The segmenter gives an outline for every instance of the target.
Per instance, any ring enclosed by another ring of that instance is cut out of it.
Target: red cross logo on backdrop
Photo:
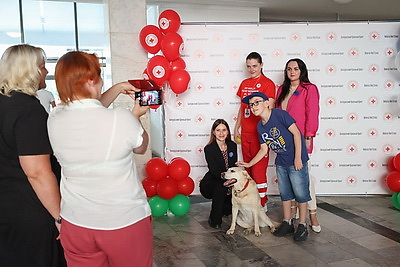
[[[235,50],[231,52],[231,57],[234,58],[238,58],[240,54],[237,50]]]
[[[312,48],[308,50],[307,53],[307,57],[310,58],[316,58],[318,54],[317,50],[313,48]]]
[[[201,51],[197,51],[195,54],[195,58],[199,59],[203,59],[204,57],[204,53]]]
[[[390,48],[386,48],[385,51],[386,58],[387,57],[393,57],[395,54],[394,49]]]
[[[352,80],[352,82],[351,80],[348,84],[348,87],[350,91],[356,91],[358,89],[359,85],[357,81]]]
[[[336,33],[332,32],[329,32],[327,35],[327,41],[330,42],[335,42],[337,40],[337,36]]]
[[[236,122],[237,120],[237,116],[235,116],[232,118],[233,122]]]
[[[357,58],[359,54],[359,52],[357,48],[351,48],[348,53],[350,58]]]
[[[328,170],[333,170],[335,168],[335,164],[334,161],[329,160],[329,162],[328,160],[325,164],[325,168]]]
[[[370,160],[368,163],[368,168],[371,170],[375,170],[377,166],[377,162],[373,160]]]
[[[375,41],[379,40],[380,36],[380,35],[379,33],[374,31],[375,32],[371,32],[370,35],[370,40]]]
[[[181,100],[177,100],[176,103],[176,107],[179,108],[183,108],[184,106],[184,102]]]
[[[250,34],[249,36],[249,40],[254,42],[259,40],[259,38],[258,34],[252,33],[254,34]]]
[[[218,34],[214,36],[214,41],[218,43],[219,43],[223,41],[223,36],[220,34]]]
[[[334,75],[336,72],[336,66],[332,65],[328,65],[326,68],[326,73],[332,75]]]
[[[291,36],[291,40],[294,42],[299,42],[301,39],[301,37],[299,33],[293,33]]]
[[[374,64],[373,64],[369,67],[370,73],[375,74],[379,72],[379,68],[378,65]]]
[[[347,149],[348,154],[356,154],[357,152],[357,147],[354,145],[352,144],[348,146]]]
[[[278,184],[278,179],[276,177],[274,180],[275,185],[276,184]]]
[[[376,138],[378,135],[378,131],[375,129],[370,129],[368,132],[368,136],[371,138]]]
[[[385,89],[388,90],[392,90],[394,86],[394,84],[392,80],[387,80],[384,85]]]
[[[378,103],[378,99],[375,97],[370,97],[369,101],[369,105],[372,106],[377,106]]]
[[[384,116],[384,121],[387,122],[392,122],[393,118],[393,115],[390,113],[385,113]]]
[[[204,85],[202,83],[198,83],[197,85],[196,83],[195,89],[196,87],[196,91],[200,92],[204,90]]]
[[[204,150],[203,151],[203,147],[200,146],[196,148],[196,152],[199,154],[202,154]]]
[[[196,121],[195,119],[196,123],[203,123],[204,121],[204,116],[200,114],[196,116]]]
[[[358,115],[355,113],[349,113],[347,117],[349,122],[356,122],[358,119]]]
[[[184,140],[185,139],[185,135],[186,135],[184,131],[180,130],[178,130],[176,134],[176,139],[182,141],[180,140]]]
[[[272,52],[272,56],[276,58],[280,58],[282,55],[282,51],[278,49],[277,49]]]
[[[223,104],[225,103],[221,100],[223,99],[216,99],[214,103],[214,106],[219,107],[225,106]]]
[[[351,176],[347,178],[347,182],[349,185],[353,185],[356,184],[357,180],[357,178],[353,176]]]
[[[336,134],[334,130],[332,129],[328,129],[327,131],[326,129],[326,134],[325,134],[327,138],[331,138],[335,137]]]
[[[330,98],[327,98],[326,103],[327,106],[331,106],[331,107],[335,105],[336,104],[336,100],[332,97],[328,97]]]
[[[383,146],[383,152],[386,154],[392,154],[393,149],[391,145],[389,144],[387,144]]]
[[[233,83],[231,86],[231,90],[235,92],[237,92],[237,91],[239,87],[240,86],[236,83]]]
[[[218,66],[218,67],[215,68],[214,72],[217,76],[221,76],[223,73],[223,69],[222,68]]]

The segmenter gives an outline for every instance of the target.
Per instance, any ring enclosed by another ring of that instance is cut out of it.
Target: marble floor
[[[282,237],[274,237],[267,228],[261,228],[262,236],[246,235],[242,233],[243,228],[237,227],[234,235],[228,237],[225,233],[230,224],[231,216],[223,217],[222,229],[211,229],[207,223],[211,202],[199,196],[191,196],[191,209],[185,216],[167,216],[155,217],[153,221],[154,237],[154,266],[158,267],[169,266],[195,267],[206,266],[336,266],[344,267],[349,266],[400,266],[400,211],[392,207],[391,198],[386,196],[352,197],[344,196],[318,197],[318,217],[323,230],[319,233],[313,233],[309,227],[308,241],[303,242],[294,242],[292,236]],[[268,204],[268,216],[276,222],[280,222],[282,215],[280,199],[276,196],[270,196]]]

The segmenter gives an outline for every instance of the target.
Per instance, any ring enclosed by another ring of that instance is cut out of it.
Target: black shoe
[[[209,226],[215,229],[220,229],[221,228],[221,224],[216,224],[212,223],[211,218],[209,218],[208,221]]]
[[[278,237],[282,237],[292,233],[294,233],[294,227],[293,223],[289,225],[290,224],[286,221],[283,221],[281,224],[273,234]]]
[[[307,226],[303,225],[304,224],[299,224],[296,232],[293,237],[294,241],[305,241],[307,239],[308,233]]]

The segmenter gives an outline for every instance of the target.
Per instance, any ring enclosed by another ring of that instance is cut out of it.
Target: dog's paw
[[[270,226],[270,232],[273,233],[274,233],[276,229],[275,226]]]
[[[252,232],[252,228],[246,228],[243,232],[244,235],[247,235],[251,233]]]
[[[260,231],[255,231],[255,236],[258,237],[262,235]]]
[[[234,229],[228,229],[226,233],[228,235],[232,235],[234,233]]]

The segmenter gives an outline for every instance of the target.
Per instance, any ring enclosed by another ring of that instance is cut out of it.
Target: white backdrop
[[[183,157],[191,164],[190,177],[195,181],[196,187],[193,194],[199,194],[198,183],[207,170],[203,149],[209,140],[210,128],[215,119],[222,118],[226,119],[233,130],[240,101],[236,94],[241,81],[246,78],[245,58],[251,51],[257,51],[262,55],[264,63],[264,74],[273,80],[277,86],[283,82],[283,69],[288,59],[297,57],[303,59],[308,66],[310,80],[319,87],[321,98],[320,126],[315,142],[315,148],[311,160],[312,166],[311,175],[315,182],[317,194],[383,194],[390,193],[384,182],[384,178],[387,173],[387,160],[399,152],[400,148],[399,106],[397,100],[399,93],[400,73],[395,66],[395,58],[400,46],[399,41],[400,23],[360,22],[362,23],[327,23],[253,24],[182,25],[179,31],[184,40],[183,58],[187,65],[187,70],[192,77],[188,90],[177,96],[170,90],[165,91],[165,124],[166,142],[165,155],[167,162],[174,157]],[[273,152],[271,153],[270,164],[267,172],[269,188],[267,194],[278,194]]]

